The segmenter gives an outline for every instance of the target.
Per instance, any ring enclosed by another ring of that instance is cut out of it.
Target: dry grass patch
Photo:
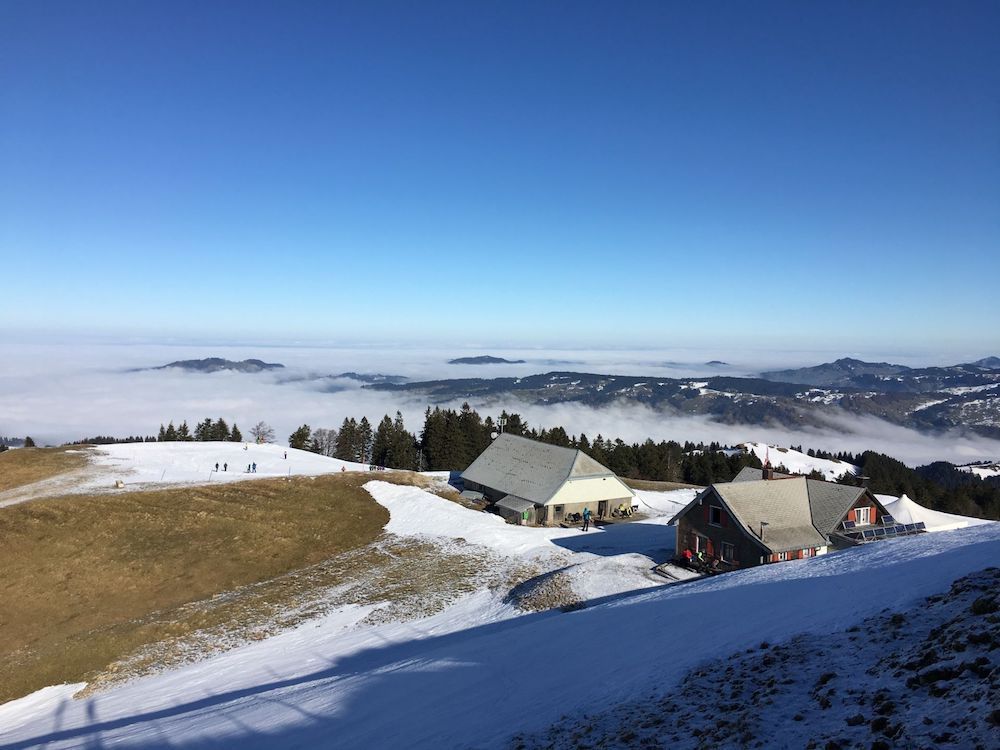
[[[389,516],[362,487],[370,475],[349,473],[322,477],[264,480],[120,494],[51,498],[0,509],[0,666],[0,703],[50,684],[86,680],[144,646],[225,621],[227,615],[190,605],[237,589],[276,578],[373,543]],[[406,483],[406,477],[378,477]]]
[[[89,463],[87,449],[80,446],[66,446],[58,448],[22,448],[8,450],[0,453],[0,492],[52,478],[59,475],[82,468]]]
[[[151,640],[93,677],[83,696],[147,674],[197,660],[266,637],[350,604],[374,608],[359,623],[364,626],[411,620],[435,614],[464,595],[486,588],[505,591],[538,572],[483,548],[457,543],[446,544],[384,535],[370,545],[338,555],[319,564],[220,596],[181,607],[160,620],[159,629],[164,637]]]

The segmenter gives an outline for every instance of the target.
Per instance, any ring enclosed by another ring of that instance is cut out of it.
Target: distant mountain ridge
[[[149,369],[160,370],[171,368],[182,369],[191,372],[211,373],[222,371],[233,371],[247,373],[252,373],[271,370],[283,369],[285,365],[278,363],[268,363],[258,359],[249,359],[241,361],[233,361],[222,358],[213,357],[203,359],[175,361],[162,366]]]
[[[990,368],[975,363],[918,369],[887,363],[872,363],[846,358],[815,367],[764,373],[758,378],[717,376],[684,379],[653,376],[626,376],[561,371],[518,377],[445,379],[419,382],[370,384],[366,388],[414,393],[436,404],[468,399],[481,403],[494,403],[510,397],[530,404],[581,403],[595,407],[625,402],[639,402],[667,415],[706,415],[722,422],[755,426],[775,423],[794,428],[829,425],[829,418],[839,415],[870,416],[928,433],[959,428],[1000,439],[1000,367]]]
[[[502,358],[489,355],[480,355],[482,356],[456,358],[448,361],[448,364],[470,364],[474,365],[479,364],[523,364],[526,360],[509,360]]]
[[[861,378],[883,378],[895,376],[899,373],[909,371],[909,367],[882,362],[872,363],[850,358],[842,358],[830,363],[826,363],[811,367],[765,372],[760,373],[761,378],[778,382],[788,382],[819,386],[829,386],[852,385]]]

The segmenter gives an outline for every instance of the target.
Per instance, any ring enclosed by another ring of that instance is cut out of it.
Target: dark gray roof
[[[511,495],[507,495],[495,503],[496,506],[508,509],[520,513],[535,507],[535,504],[528,500]]]
[[[865,491],[865,488],[839,484],[816,480],[806,480],[813,525],[823,534],[828,535],[834,531],[837,524]]]
[[[744,528],[749,530],[755,536],[760,536],[761,520],[767,523],[763,531],[763,544],[774,552],[827,545],[827,539],[813,526],[810,509],[806,480],[803,476],[785,479],[735,482],[716,484],[709,489],[718,494]]]
[[[568,478],[613,477],[614,473],[585,454],[578,450],[551,445],[508,434],[502,434],[462,473],[463,478],[479,485],[542,504],[552,497]]]
[[[763,479],[763,469],[746,466],[732,479],[732,482],[756,481]],[[785,474],[778,472],[774,472],[773,477],[777,479],[784,479],[794,475]]]

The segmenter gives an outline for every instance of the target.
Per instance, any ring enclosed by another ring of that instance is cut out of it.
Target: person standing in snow
[[[251,469],[251,465],[249,463],[247,467],[246,473],[250,473]]]
[[[582,514],[583,518],[583,524],[582,531],[586,532],[589,528],[591,513],[589,507],[585,507]]]
[[[223,471],[226,472],[229,464],[225,463],[223,465]]]
[[[285,451],[284,454],[284,459],[287,460],[287,451]]]
[[[215,472],[218,472],[219,470],[219,464],[217,461],[215,464]]]
[[[252,473],[256,473],[256,470],[257,466],[255,462],[252,465]]]

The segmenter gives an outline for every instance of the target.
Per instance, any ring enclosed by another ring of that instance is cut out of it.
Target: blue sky
[[[1000,353],[1000,318],[995,269],[1000,237],[1000,6],[995,3],[643,3],[209,3],[11,2],[0,3],[0,296],[4,303],[0,332],[205,337],[239,340],[420,341],[462,344],[603,346],[742,345]]]

